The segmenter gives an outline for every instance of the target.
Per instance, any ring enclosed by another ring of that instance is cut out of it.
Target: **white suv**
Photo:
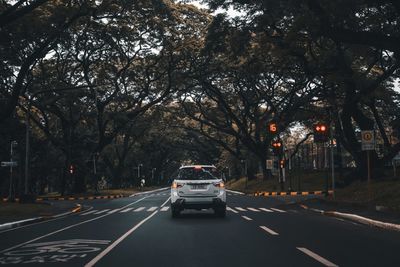
[[[212,165],[193,165],[189,166],[184,166],[179,169],[173,180],[171,188],[171,207],[172,217],[176,217],[179,216],[180,212],[185,209],[194,209],[199,210],[212,208],[217,216],[221,217],[225,217],[226,213],[226,195],[224,182],[222,178],[219,174],[216,167]]]

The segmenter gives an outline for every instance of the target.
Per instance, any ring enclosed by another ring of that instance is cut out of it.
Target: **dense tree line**
[[[0,1],[0,89],[1,161],[7,161],[10,156],[10,143],[15,139],[18,143],[15,154],[20,165],[15,169],[18,179],[13,182],[16,192],[23,192],[25,141],[25,123],[30,123],[31,154],[29,158],[31,192],[39,193],[48,186],[63,193],[84,191],[89,187],[95,187],[104,175],[113,187],[135,185],[143,174],[154,184],[166,183],[170,174],[183,162],[203,162],[232,168],[237,176],[241,173],[240,160],[251,158],[254,163],[251,172],[262,171],[264,178],[269,178],[264,161],[271,156],[271,142],[288,135],[295,124],[310,129],[316,121],[333,122],[337,142],[352,154],[362,179],[366,156],[359,145],[359,130],[375,129],[383,144],[383,150],[373,155],[374,168],[378,171],[400,151],[400,143],[393,141],[400,128],[400,94],[395,88],[399,78],[399,4],[395,1],[354,0],[350,1],[297,1],[291,0],[269,1],[237,1],[207,0],[210,9],[200,9],[188,3],[167,0],[137,1],[63,1]],[[214,9],[231,7],[243,13],[239,17],[211,13]],[[0,173],[3,196],[8,192],[8,170],[1,168]],[[276,121],[279,132],[273,135],[267,132],[266,125]]]

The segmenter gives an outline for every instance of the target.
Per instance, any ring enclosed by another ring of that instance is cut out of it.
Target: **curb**
[[[294,196],[303,195],[301,196],[308,195],[326,195],[324,194],[332,195],[333,193],[333,191],[332,190],[328,190],[328,192],[324,191],[312,191],[294,192],[265,192],[263,191],[254,193],[254,196]]]
[[[300,206],[304,209],[313,211],[326,216],[335,217],[357,222],[365,225],[372,226],[385,229],[388,230],[400,231],[400,226],[399,224],[389,223],[384,222],[367,218],[362,216],[357,215],[348,213],[343,213],[335,211],[326,211],[307,207],[306,205],[300,204]]]
[[[80,212],[82,210],[82,206],[78,203],[75,208],[70,211],[63,213],[51,216],[42,216],[23,220],[12,222],[1,224],[0,225],[0,231],[5,230],[11,229],[26,225],[44,221],[54,219],[73,214],[74,213]]]
[[[37,198],[34,200],[38,202],[45,201],[68,201],[85,200],[104,199],[109,199],[122,198],[125,196],[123,195],[107,195],[105,196],[96,196],[76,197],[51,197]],[[19,198],[15,198],[15,202],[19,203],[20,201],[20,199]],[[3,202],[7,202],[8,200],[8,198],[3,198],[2,200]]]
[[[245,193],[238,191],[237,191],[226,189],[227,192],[236,193],[236,194],[245,195]]]

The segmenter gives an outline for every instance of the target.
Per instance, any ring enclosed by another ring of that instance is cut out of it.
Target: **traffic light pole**
[[[333,135],[332,114],[330,111],[330,118],[331,116],[330,125],[330,143],[329,141],[330,146],[331,162],[331,168],[332,186],[333,198],[335,198],[335,169],[334,156],[334,152]]]

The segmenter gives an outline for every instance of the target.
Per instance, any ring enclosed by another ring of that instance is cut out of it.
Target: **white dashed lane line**
[[[242,218],[246,219],[245,220],[251,221],[254,220],[246,216],[242,216]]]
[[[170,208],[167,206],[163,207],[162,207],[160,211],[166,211]]]
[[[90,211],[79,215],[82,216],[83,216],[91,214],[96,212],[99,210],[92,210]]]
[[[267,212],[273,213],[273,211],[269,209],[265,208],[258,208],[261,210]]]
[[[280,235],[278,233],[265,226],[260,226],[261,230],[262,229],[268,233],[272,235]]]
[[[134,212],[138,212],[143,210],[146,208],[144,207],[140,207],[136,209],[135,208]]]
[[[119,212],[121,213],[125,213],[130,211],[134,208],[129,208],[125,209]]]
[[[246,210],[240,207],[235,207],[236,210],[241,211],[246,211]]]
[[[230,211],[237,214],[239,212],[229,207],[225,208],[229,211]]]
[[[296,248],[312,258],[316,260],[324,265],[328,267],[337,267],[339,266],[322,257],[306,248],[302,247],[298,247]]]
[[[159,207],[152,207],[146,210],[150,212],[152,211],[154,211]]]
[[[94,214],[96,215],[104,213],[110,210],[111,209],[107,209],[99,211],[95,213]]]

